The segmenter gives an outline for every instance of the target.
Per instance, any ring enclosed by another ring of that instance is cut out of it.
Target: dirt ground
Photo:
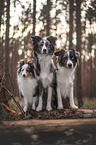
[[[48,120],[36,120],[32,119],[34,120],[30,120],[12,121],[4,121],[0,122],[0,145],[96,145],[96,119],[66,119]]]

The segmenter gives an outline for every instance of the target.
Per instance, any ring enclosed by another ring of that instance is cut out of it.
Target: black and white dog
[[[74,50],[62,50],[64,49],[61,50],[54,53],[57,57],[58,55],[58,67],[56,75],[57,75],[57,89],[58,105],[58,109],[63,109],[62,97],[69,97],[69,99],[70,107],[75,109],[79,108],[74,104],[73,91],[74,75],[78,60],[80,54],[78,54],[80,53]]]
[[[17,81],[19,89],[22,94],[24,98],[24,109],[23,107],[24,112],[26,112],[28,108],[29,103],[31,106],[32,104],[32,109],[35,110],[35,106],[36,98],[37,94],[38,82],[35,76],[35,72],[33,60],[29,61],[31,62],[25,63],[24,60],[20,60],[18,63],[17,77]]]
[[[52,109],[51,105],[52,93],[52,85],[54,78],[54,65],[52,59],[53,54],[55,50],[55,42],[57,38],[52,36],[47,37],[46,39],[42,39],[41,37],[37,36],[32,36],[33,46],[34,53],[36,57],[36,73],[39,78],[40,82],[41,80],[42,85],[42,89],[39,95],[39,101],[38,106],[36,110],[38,111],[42,110],[42,106],[43,102],[42,98],[44,90],[44,89],[48,89],[48,94],[47,103],[46,110],[50,111]]]

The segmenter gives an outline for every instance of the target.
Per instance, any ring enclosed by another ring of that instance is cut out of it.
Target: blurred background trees
[[[75,93],[76,98],[77,96],[79,106],[83,106],[83,98],[92,98],[96,97],[96,69],[96,12],[96,1],[94,0],[90,1],[90,0],[53,0],[43,0],[39,1],[33,0],[2,0],[0,3],[0,60],[0,76],[5,82],[6,87],[12,91],[16,97],[18,94],[18,89],[16,81],[16,72],[17,68],[16,68],[18,60],[25,58],[32,58],[32,49],[31,34],[38,35],[45,37],[51,35],[58,37],[57,44],[57,48],[59,49],[63,48],[68,49],[73,48],[77,50],[81,53],[79,66],[78,66],[76,74]]]

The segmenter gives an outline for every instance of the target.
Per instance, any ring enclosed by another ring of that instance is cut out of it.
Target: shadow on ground
[[[88,119],[83,120],[83,119],[72,120],[68,120],[64,119],[66,120],[44,120],[36,120],[22,121],[6,122],[1,122],[0,125],[0,145],[96,145],[96,119]]]

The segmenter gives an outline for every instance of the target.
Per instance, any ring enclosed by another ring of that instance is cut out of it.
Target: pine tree
[[[5,71],[6,69],[5,74],[5,85],[8,89],[9,82],[8,81],[9,67],[9,49],[10,51],[9,46],[9,35],[10,21],[10,0],[7,0],[7,8],[6,13],[7,11],[7,14],[6,18],[7,16],[6,21],[6,33],[5,46]]]
[[[76,26],[77,40],[77,46],[76,47],[77,51],[79,51],[81,55],[81,0],[76,0]],[[80,54],[79,66],[77,66],[77,75],[76,86],[77,90],[76,88],[77,93],[76,91],[77,95],[76,95],[78,99],[78,105],[80,108],[83,104],[82,95],[82,91],[81,76],[81,56]]]
[[[33,0],[33,30],[32,34],[35,35],[36,23],[36,0]]]

